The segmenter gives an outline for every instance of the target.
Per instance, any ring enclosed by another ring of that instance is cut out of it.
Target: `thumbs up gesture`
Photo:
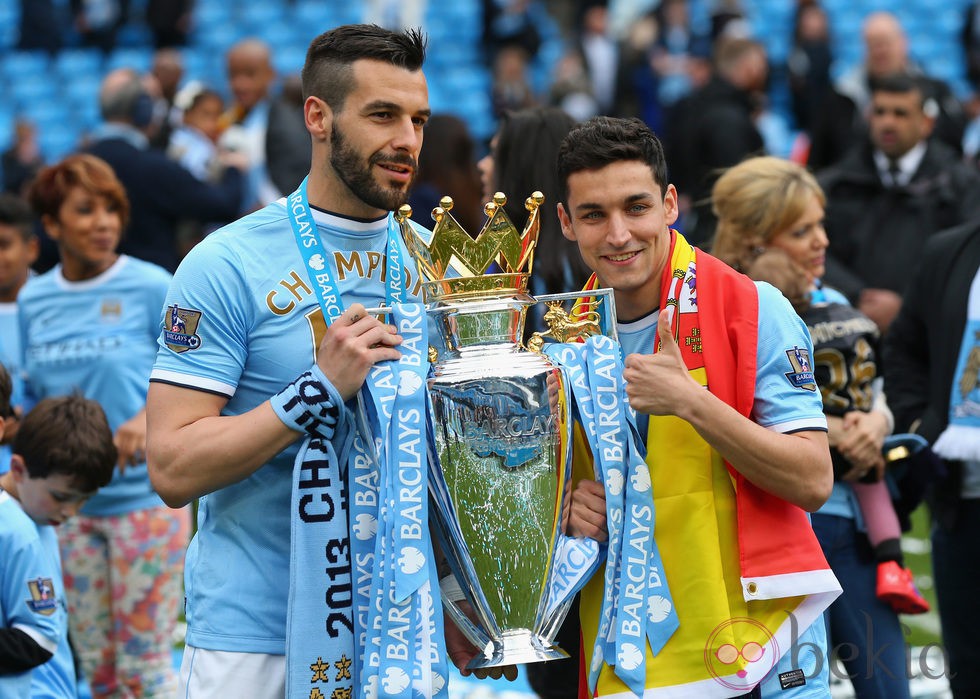
[[[671,330],[671,324],[675,308],[671,306],[661,310],[658,319],[658,334],[660,349],[654,354],[631,354],[626,357],[624,375],[626,391],[630,404],[636,411],[651,415],[679,415],[682,407],[690,404],[692,393],[704,390],[689,374]]]

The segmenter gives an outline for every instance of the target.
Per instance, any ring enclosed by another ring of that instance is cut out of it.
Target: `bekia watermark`
[[[802,679],[811,680],[821,675],[825,670],[838,679],[847,680],[885,675],[893,679],[903,674],[909,680],[921,677],[931,680],[950,678],[948,655],[939,643],[930,643],[914,649],[903,639],[902,668],[896,667],[894,641],[882,641],[880,632],[876,637],[874,620],[862,610],[864,646],[847,641],[825,646],[800,638],[803,632],[795,615],[787,611],[790,634],[789,648],[781,648],[774,634],[761,622],[747,618],[732,618],[717,625],[709,635],[704,648],[704,662],[711,676],[723,686],[736,690],[749,691],[774,668],[784,652],[789,655],[791,669],[802,670]],[[912,634],[909,626],[899,623],[905,640]],[[822,617],[813,623],[824,623]]]

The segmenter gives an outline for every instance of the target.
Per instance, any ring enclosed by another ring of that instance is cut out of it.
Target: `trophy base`
[[[467,669],[472,670],[510,665],[524,664],[569,658],[568,654],[562,649],[530,631],[522,629],[504,632],[502,638],[492,640],[485,650],[483,655],[478,655],[468,663]]]

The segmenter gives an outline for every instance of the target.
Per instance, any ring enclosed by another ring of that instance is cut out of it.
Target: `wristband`
[[[281,391],[270,398],[272,408],[281,421],[291,429],[328,440],[332,439],[341,418],[341,411],[346,409],[339,394],[317,364],[303,373]]]
[[[451,602],[457,602],[464,601],[466,597],[458,581],[454,575],[450,575],[440,579],[440,588],[443,595]]]

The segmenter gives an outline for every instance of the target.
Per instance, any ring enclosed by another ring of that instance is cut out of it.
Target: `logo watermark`
[[[864,640],[863,644],[846,641],[827,646],[800,637],[805,634],[793,612],[787,612],[790,635],[789,647],[782,650],[775,636],[762,622],[746,618],[729,619],[716,626],[709,635],[704,648],[704,665],[716,681],[728,688],[749,691],[775,667],[784,652],[789,658],[788,669],[802,670],[805,680],[815,679],[827,670],[830,675],[840,680],[869,679],[875,677],[938,680],[951,678],[948,655],[940,643],[929,643],[913,649],[908,642],[912,628],[900,622],[902,650],[897,653],[892,633],[876,632],[874,619],[866,612],[861,611],[862,634],[855,628]],[[825,623],[822,617],[813,623]],[[902,657],[901,668],[897,660]]]

